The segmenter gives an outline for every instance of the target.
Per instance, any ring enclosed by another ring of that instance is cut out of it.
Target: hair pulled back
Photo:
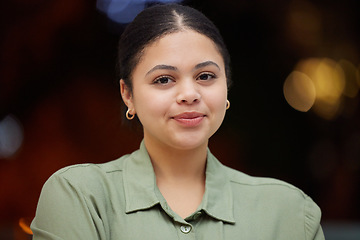
[[[128,88],[132,91],[132,73],[141,58],[144,49],[150,44],[167,34],[178,32],[185,29],[190,29],[206,36],[214,42],[224,60],[225,72],[227,79],[227,85],[230,86],[230,56],[223,40],[216,26],[202,13],[190,7],[174,4],[167,4],[163,5],[156,5],[148,8],[139,13],[136,17],[125,29],[120,39],[118,46],[118,60],[117,67],[119,76],[119,79],[123,79]]]

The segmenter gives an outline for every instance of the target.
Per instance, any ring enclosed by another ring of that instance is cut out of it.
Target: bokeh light
[[[308,58],[299,61],[295,67],[293,72],[289,75],[284,84],[284,96],[290,106],[297,110],[305,112],[311,109],[318,115],[323,118],[329,120],[334,119],[342,113],[343,108],[343,104],[345,97],[350,98],[355,98],[359,91],[359,70],[348,60],[342,59],[337,62],[335,60],[328,58]],[[310,91],[312,84],[314,87],[314,92]]]
[[[156,2],[163,3],[172,3],[181,2],[181,0],[160,0],[156,1],[144,0],[97,0],[97,9],[106,14],[108,18],[117,23],[125,24],[131,22],[139,12],[140,12],[145,8],[147,3],[152,3]]]
[[[23,131],[21,123],[19,122],[17,118],[12,115],[7,115],[4,119],[0,121],[0,158],[9,158],[15,154],[18,151],[22,144],[24,136],[23,135]]]
[[[295,109],[299,111],[306,112],[312,107],[315,101],[316,95],[315,87],[311,79],[305,74],[298,71],[293,71],[288,77],[285,82],[283,87],[284,95],[288,103]]]
[[[310,77],[313,81],[315,86],[317,97],[317,101],[315,102],[313,110],[320,116],[324,118],[329,120],[333,119],[338,115],[341,105],[341,98],[343,91],[345,87],[345,77],[343,71],[335,61],[328,58],[324,58],[319,60],[319,64],[315,67],[315,72],[309,73]]]
[[[20,227],[26,234],[31,235],[33,234],[32,230],[30,228],[31,220],[33,219],[25,218],[20,218],[19,221],[19,225]]]
[[[302,0],[293,0],[289,5],[289,7],[286,24],[286,31],[289,38],[296,46],[307,47],[311,47],[319,44],[321,41],[322,21],[320,12],[314,4],[308,1]]]

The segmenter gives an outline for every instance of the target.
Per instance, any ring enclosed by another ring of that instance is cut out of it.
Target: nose
[[[177,103],[182,104],[192,104],[200,101],[201,99],[201,95],[198,88],[197,83],[191,79],[192,80],[183,80],[179,85],[178,83],[178,88]]]

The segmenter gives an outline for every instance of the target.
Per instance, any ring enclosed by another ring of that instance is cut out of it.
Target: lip
[[[194,127],[199,125],[206,116],[205,114],[197,112],[184,112],[182,113],[181,113],[172,117],[171,119],[173,119],[177,122],[184,126],[189,127]]]

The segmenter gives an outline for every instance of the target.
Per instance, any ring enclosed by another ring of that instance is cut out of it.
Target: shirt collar
[[[230,223],[235,223],[234,215],[233,198],[231,186],[224,167],[208,149],[207,159],[206,176],[206,187],[205,194],[203,199],[202,206],[203,210],[210,216],[216,219]]]
[[[159,203],[159,201],[156,195],[155,190],[156,183],[154,170],[153,169],[150,158],[148,154],[143,140],[140,145],[140,149],[134,152],[125,160],[124,173],[124,187],[126,203],[126,213],[128,213],[139,210],[146,209],[150,208]]]
[[[136,211],[150,208],[160,203],[160,201],[156,193],[158,192],[156,182],[155,174],[152,166],[151,161],[145,146],[144,141],[141,141],[140,149],[132,153],[124,162],[124,187],[126,203],[126,213],[130,213]],[[230,223],[235,223],[233,212],[233,198],[230,183],[225,172],[225,167],[208,151],[207,155],[206,178],[206,190],[200,208],[210,216],[216,219]]]

